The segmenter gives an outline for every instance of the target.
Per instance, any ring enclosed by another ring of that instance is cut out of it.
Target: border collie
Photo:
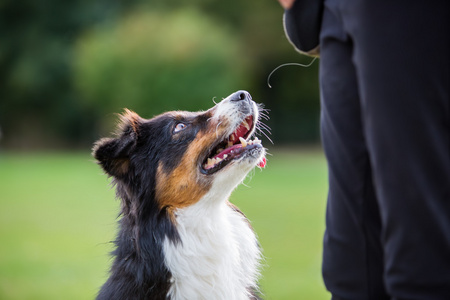
[[[259,121],[260,111],[248,92],[239,90],[205,112],[168,112],[150,119],[144,119],[127,109],[122,116],[116,137],[99,139],[93,149],[93,155],[107,174],[112,177],[116,189],[117,197],[121,199],[121,217],[113,254],[114,259],[109,278],[100,290],[97,299],[209,299],[260,299],[257,282],[261,255],[256,236],[244,214],[235,206],[228,201],[230,194],[255,166],[265,167],[265,149],[257,138],[251,140]]]

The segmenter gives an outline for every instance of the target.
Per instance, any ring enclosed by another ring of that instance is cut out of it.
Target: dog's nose
[[[247,91],[241,90],[240,90],[231,95],[230,100],[231,101],[239,101],[248,100],[252,100],[251,96]]]

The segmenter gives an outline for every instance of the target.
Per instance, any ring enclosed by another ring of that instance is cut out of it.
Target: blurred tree
[[[53,0],[34,1],[30,0],[15,1],[11,0],[5,0],[0,2],[0,72],[0,124],[2,128],[4,137],[9,144],[22,147],[42,145],[49,143],[55,144],[56,139],[62,142],[71,142],[76,141],[86,133],[90,124],[79,122],[82,112],[76,102],[77,98],[73,91],[71,75],[72,46],[80,32],[94,23],[101,19],[113,17],[119,8],[118,1],[108,4],[104,1],[97,1],[94,5],[84,0],[75,0],[64,2]]]
[[[282,9],[276,1],[240,0],[221,1],[203,0],[184,1],[180,0],[94,0],[73,0],[65,3],[57,0],[23,1],[4,0],[0,2],[0,110],[0,130],[4,131],[0,146],[16,147],[87,146],[100,135],[96,123],[111,112],[118,112],[124,107],[129,107],[148,117],[167,109],[203,109],[210,106],[212,97],[221,98],[238,89],[247,89],[257,102],[263,102],[271,111],[269,124],[273,130],[272,138],[276,143],[318,141],[318,111],[317,64],[309,69],[287,67],[279,70],[271,77],[272,89],[266,86],[267,75],[277,66],[287,62],[309,62],[293,50],[285,38],[281,21]]]
[[[231,35],[226,27],[215,22],[193,9],[174,10],[170,12],[156,11],[151,12],[141,9],[137,9],[118,21],[115,26],[101,27],[92,30],[80,38],[77,48],[75,63],[75,78],[76,84],[83,96],[85,107],[102,115],[119,112],[125,107],[135,110],[143,116],[149,117],[167,110],[199,110],[211,107],[213,97],[221,98],[242,87],[247,86],[246,62],[240,54],[239,40]]]

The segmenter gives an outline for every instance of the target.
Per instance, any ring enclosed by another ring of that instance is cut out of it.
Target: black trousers
[[[375,300],[392,299],[419,299],[423,300],[450,299],[450,75],[450,9],[449,0],[326,0],[321,33],[321,50],[320,73],[322,105],[321,126],[323,143],[329,167],[329,188],[323,256],[323,274],[325,285],[336,299]]]

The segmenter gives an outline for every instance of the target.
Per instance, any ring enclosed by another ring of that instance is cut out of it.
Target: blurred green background
[[[277,1],[149,0],[74,0],[68,1],[46,0],[2,0],[0,4],[0,299],[92,299],[105,278],[111,261],[108,255],[115,232],[119,206],[105,176],[89,155],[93,142],[113,131],[117,113],[128,107],[147,119],[166,110],[204,110],[236,90],[247,89],[257,103],[263,103],[269,111],[270,119],[264,122],[271,127],[273,146],[264,136],[260,137],[272,156],[268,156],[268,166],[263,172],[257,171],[233,194],[232,199],[251,219],[263,245],[266,262],[261,283],[267,299],[328,299],[320,274],[321,252],[326,192],[326,166],[319,145],[319,115],[318,62],[307,68],[287,66],[274,73],[270,79],[271,89],[267,84],[267,77],[274,68],[288,62],[310,63],[311,59],[295,52],[285,37],[282,24],[282,10]]]
[[[81,300],[94,298],[99,288],[106,279],[111,260],[109,255],[116,230],[116,222],[119,211],[119,202],[114,200],[114,192],[109,185],[109,181],[87,153],[48,152],[29,154],[3,153],[0,157],[0,254],[0,299],[28,299],[33,300],[66,299]],[[330,298],[323,285],[320,274],[322,237],[324,229],[324,217],[326,190],[326,165],[322,155],[317,149],[294,148],[284,149],[272,150],[265,170],[256,169],[231,196],[231,201],[240,207],[249,218],[259,238],[265,259],[260,282],[266,299],[281,300],[325,300]]]
[[[272,89],[267,86],[267,77],[272,70],[281,64],[291,62],[309,63],[312,59],[296,53],[285,37],[282,24],[282,9],[276,0],[219,1],[207,0],[182,1],[178,0],[127,0],[73,0],[69,1],[45,0],[2,0],[0,5],[0,111],[1,149],[48,149],[87,148],[99,137],[109,133],[115,120],[115,114],[127,107],[148,118],[167,110],[203,110],[212,106],[214,100],[219,100],[240,89],[248,90],[256,101],[263,103],[271,110],[269,124],[272,129],[274,143],[318,143],[319,96],[317,78],[318,62],[307,68],[288,66],[278,70],[271,78]]]

